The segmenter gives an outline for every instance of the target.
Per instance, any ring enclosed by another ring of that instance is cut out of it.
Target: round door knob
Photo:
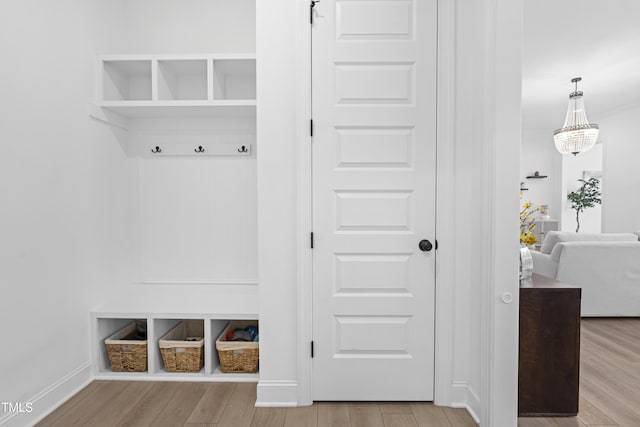
[[[424,239],[426,240],[421,240],[419,243],[419,249],[426,252],[431,251],[433,247],[432,243],[428,240]]]

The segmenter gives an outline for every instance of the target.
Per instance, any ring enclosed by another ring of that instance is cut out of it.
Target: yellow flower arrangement
[[[539,242],[538,238],[532,233],[535,228],[533,214],[539,210],[538,208],[531,210],[533,205],[530,200],[523,205],[523,209],[520,213],[520,243],[527,245],[532,245]]]

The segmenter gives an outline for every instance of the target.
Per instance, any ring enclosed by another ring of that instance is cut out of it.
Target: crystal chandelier
[[[557,150],[562,154],[566,154],[570,153],[576,155],[581,152],[589,151],[594,145],[598,137],[599,129],[598,125],[589,123],[584,109],[583,92],[577,89],[577,83],[583,79],[577,76],[570,81],[575,84],[575,90],[569,96],[569,103],[563,128],[554,131],[554,139]]]

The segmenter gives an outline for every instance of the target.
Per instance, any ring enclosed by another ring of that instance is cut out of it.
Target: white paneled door
[[[313,142],[313,213],[314,231],[313,268],[313,400],[433,400],[435,249],[435,238],[436,70],[437,0],[323,0],[314,6],[312,30]]]

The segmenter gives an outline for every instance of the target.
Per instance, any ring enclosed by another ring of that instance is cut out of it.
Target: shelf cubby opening
[[[164,374],[176,375],[204,373],[204,363],[198,372],[190,372],[180,371],[184,362],[187,366],[196,361],[185,362],[186,359],[180,359],[181,355],[187,353],[198,354],[198,350],[189,346],[173,345],[177,342],[203,341],[205,337],[205,324],[204,319],[190,319],[186,320],[176,319],[154,319],[154,324],[155,348],[154,352],[156,363],[156,372]],[[169,369],[165,366],[160,343],[161,339],[173,342],[168,349],[171,356],[171,363],[175,364],[174,368],[178,367],[178,371]],[[206,352],[203,344],[199,349],[199,352],[203,352],[206,359]]]
[[[259,323],[257,319],[251,320],[240,320],[236,319],[225,322],[223,328],[219,330],[212,325],[211,331],[212,333],[212,348],[215,354],[213,375],[222,378],[235,376],[249,378],[252,376],[256,377],[260,374],[255,370],[259,368],[259,342],[235,341],[229,341],[225,335],[235,330],[241,330],[245,335],[247,334],[244,330],[250,332],[252,337],[254,332],[259,334]],[[217,340],[220,339],[220,349]],[[250,326],[254,329],[245,329]],[[215,329],[217,333],[213,333]]]
[[[103,99],[109,101],[121,101],[152,100],[152,62],[149,60],[103,60]]]
[[[251,100],[256,98],[256,64],[255,59],[221,59],[213,61],[213,85],[213,94],[214,100]]]
[[[207,59],[196,59],[192,60],[158,60],[158,96],[159,100],[207,100],[208,85],[207,82]]]
[[[122,318],[97,318],[97,331],[99,342],[99,348],[97,364],[98,371],[104,373],[115,372],[112,368],[111,364],[105,343],[105,340],[124,328],[133,323],[146,330],[147,324],[146,319]],[[147,339],[147,354],[152,350],[149,347],[149,342]]]

